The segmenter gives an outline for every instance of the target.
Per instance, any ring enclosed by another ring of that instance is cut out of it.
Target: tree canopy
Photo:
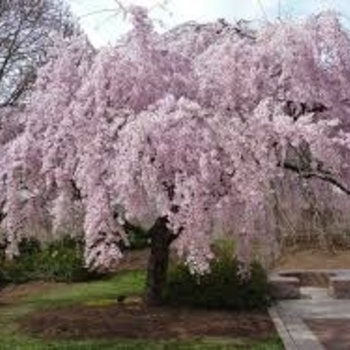
[[[117,242],[128,239],[123,227],[124,219],[152,224],[158,218],[166,218],[167,226],[176,237],[174,244],[178,253],[194,272],[204,272],[213,256],[210,247],[214,225],[219,224],[232,234],[237,243],[239,261],[249,262],[253,255],[253,247],[259,246],[259,256],[267,258],[276,247],[274,231],[271,227],[270,200],[275,190],[274,181],[286,179],[288,171],[298,172],[299,178],[318,178],[346,192],[346,170],[344,164],[349,148],[348,119],[350,95],[350,42],[336,15],[327,11],[302,22],[280,21],[255,29],[221,21],[205,24],[188,23],[164,34],[157,34],[144,8],[132,7],[128,12],[135,27],[113,47],[104,48],[96,53],[80,37],[63,40],[57,46],[57,55],[39,71],[37,82],[28,107],[22,114],[23,131],[2,145],[1,170],[1,194],[6,215],[5,222],[9,254],[15,254],[21,226],[26,218],[45,210],[51,215],[56,227],[82,218],[86,244],[85,261],[94,268],[114,268],[122,256]]]

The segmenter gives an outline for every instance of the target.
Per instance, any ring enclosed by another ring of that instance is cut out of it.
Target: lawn
[[[142,293],[145,281],[145,273],[138,271],[131,271],[122,273],[108,280],[72,284],[68,285],[62,284],[46,286],[26,293],[23,285],[24,292],[16,297],[16,293],[8,292],[8,299],[1,298],[2,302],[0,306],[0,349],[9,350],[18,350],[75,349],[147,349],[151,350],[172,349],[242,349],[279,350],[283,348],[278,338],[273,336],[263,340],[250,341],[239,339],[198,337],[194,339],[157,341],[156,340],[102,339],[71,340],[67,339],[60,340],[37,336],[23,331],[21,325],[23,320],[30,318],[34,313],[45,312],[55,309],[69,310],[78,307],[107,307],[114,304],[117,297],[121,295],[136,296]],[[45,327],[50,328],[53,324],[45,323]]]

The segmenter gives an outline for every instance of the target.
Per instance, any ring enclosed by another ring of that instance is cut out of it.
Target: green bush
[[[216,248],[217,258],[212,261],[210,272],[202,276],[192,275],[184,264],[180,264],[172,265],[169,270],[166,287],[164,291],[164,298],[165,302],[171,305],[196,307],[210,309],[228,309],[241,310],[265,308],[270,303],[270,296],[267,276],[261,265],[255,262],[251,266],[249,278],[243,279],[239,276],[239,263],[236,259],[232,257],[232,250],[226,246],[221,242]]]
[[[6,283],[6,281],[3,269],[4,261],[4,256],[5,258],[4,251],[4,247],[1,247],[0,252],[0,290]]]
[[[101,277],[95,273],[89,271],[84,267],[83,250],[83,245],[81,241],[67,236],[62,239],[44,244],[33,238],[22,240],[19,245],[19,249],[20,255],[11,261],[1,260],[0,265],[0,284],[16,283],[16,284],[34,280],[66,282],[84,281]]]
[[[12,260],[10,261],[6,261],[2,262],[0,269],[1,270],[2,280],[2,284],[5,285],[10,283],[17,284],[28,282],[30,280],[30,276],[25,269],[22,263]]]
[[[63,282],[83,281],[89,278],[89,271],[84,267],[83,252],[83,248],[82,243],[67,236],[61,240],[55,241],[45,246],[35,260],[36,261],[35,272],[37,274],[36,279]]]
[[[127,249],[134,250],[138,250],[148,248],[150,245],[150,239],[146,232],[142,227],[136,226],[132,226],[132,228],[129,228],[128,232],[128,236],[129,244],[127,248]]]

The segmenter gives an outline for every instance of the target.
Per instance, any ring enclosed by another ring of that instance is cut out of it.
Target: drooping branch
[[[350,195],[350,189],[338,179],[330,172],[323,169],[323,165],[319,162],[317,162],[316,170],[311,168],[311,154],[308,145],[300,150],[293,146],[289,145],[302,161],[298,165],[292,163],[287,160],[283,161],[283,168],[298,173],[302,177],[306,179],[315,178],[329,183],[348,195]],[[299,117],[309,113],[321,113],[329,109],[326,106],[318,102],[313,102],[309,103],[292,101],[287,101],[284,107],[284,112],[296,121]]]
[[[350,195],[350,189],[338,179],[335,177],[329,172],[321,169],[317,170],[304,171],[298,166],[289,162],[285,161],[283,164],[283,168],[297,173],[302,177],[306,179],[312,178],[316,178],[331,184],[343,192],[348,195]]]

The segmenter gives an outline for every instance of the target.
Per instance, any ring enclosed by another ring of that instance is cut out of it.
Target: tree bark
[[[151,251],[148,263],[146,286],[146,303],[150,305],[158,305],[162,304],[162,293],[165,286],[167,274],[169,258],[170,244],[176,237],[167,227],[167,218],[160,218],[159,217],[148,233],[151,239]]]

